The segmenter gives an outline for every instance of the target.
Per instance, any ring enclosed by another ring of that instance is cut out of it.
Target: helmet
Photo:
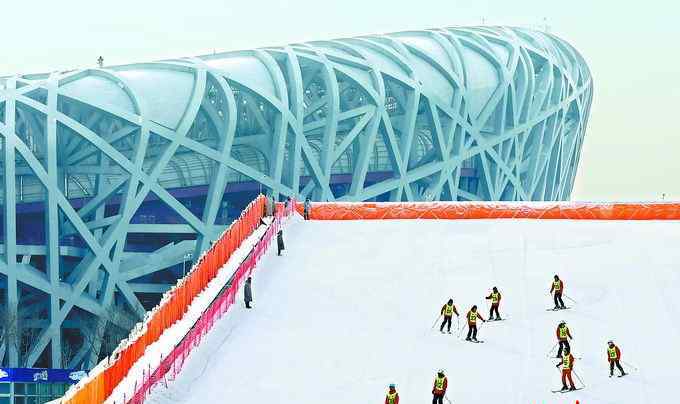
[[[562,325],[562,324],[566,324],[567,323],[563,320],[561,320],[559,324]]]
[[[395,388],[395,384],[394,383],[390,383],[392,384],[389,384],[389,388],[391,389]]]
[[[613,344],[614,343],[611,339],[610,341],[609,339],[608,344]]]
[[[438,372],[440,374],[444,374],[444,369],[439,369]]]

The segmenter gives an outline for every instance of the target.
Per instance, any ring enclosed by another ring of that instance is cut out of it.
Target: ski
[[[573,390],[565,389],[567,390],[561,390],[563,389],[557,390],[551,390],[552,393],[563,393],[561,394],[567,393],[584,389],[584,387],[580,387],[582,388],[577,388]]]
[[[579,388],[577,388],[573,390],[569,390],[561,391],[559,392],[563,394],[565,393],[568,393],[581,390],[585,388],[583,387]]]
[[[494,322],[501,321],[505,321],[509,318],[508,317],[504,318],[491,320],[487,320],[487,322]]]
[[[484,343],[484,340],[472,341],[474,340],[468,340],[466,339],[465,341],[473,343]]]
[[[566,308],[561,309],[563,308],[556,309],[554,308],[549,308],[545,310],[547,311],[558,311],[571,309],[571,307],[564,307]]]

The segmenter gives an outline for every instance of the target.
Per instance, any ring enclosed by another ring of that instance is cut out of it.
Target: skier
[[[304,206],[303,210],[304,214],[304,218],[305,220],[309,220],[311,211],[311,205],[310,198],[306,198],[305,203],[304,201]]]
[[[399,404],[399,396],[396,390],[395,384],[390,384],[389,386],[389,390],[386,396],[384,404]]]
[[[615,345],[613,341],[608,341],[607,357],[609,362],[610,368],[610,377],[612,377],[614,372],[614,366],[616,366],[621,373],[621,376],[625,376],[626,374],[622,367],[620,363],[621,357],[621,353],[619,347]]]
[[[453,299],[449,299],[447,303],[443,305],[439,314],[444,316],[444,319],[440,327],[440,332],[444,333],[443,332],[444,326],[447,325],[447,331],[450,335],[451,332],[452,316],[455,313],[457,317],[459,314],[454,304],[453,303]]]
[[[555,275],[551,286],[550,293],[552,294],[554,290],[554,302],[555,306],[554,310],[567,309],[562,299],[562,295],[564,290],[564,284],[562,280],[560,280],[559,276]]]
[[[244,288],[244,295],[245,305],[247,309],[251,308],[250,304],[252,301],[252,291],[251,286],[252,278],[248,277],[246,280]]]
[[[466,339],[468,341],[478,342],[476,337],[477,333],[477,328],[476,324],[478,318],[485,322],[487,321],[477,312],[477,306],[473,305],[471,309],[467,314],[468,326],[468,333]]]
[[[432,404],[443,404],[443,399],[446,393],[448,385],[448,381],[443,369],[439,369],[433,385],[432,393],[433,395]]]
[[[563,385],[562,387],[562,391],[571,390],[571,391],[576,390],[571,374],[573,369],[575,359],[571,353],[569,348],[567,347],[560,363],[556,367],[562,366],[562,381]],[[569,380],[571,387],[568,387],[566,383],[567,379]]]
[[[573,339],[567,326],[565,321],[561,321],[558,326],[556,330],[556,336],[558,340],[559,346],[558,352],[556,358],[561,358],[562,356],[563,349],[570,350],[570,345],[568,339]]]
[[[279,230],[277,234],[277,251],[278,249],[277,255],[280,256],[281,256],[281,251],[285,250],[284,242],[282,232],[282,230]]]
[[[496,315],[495,320],[501,320],[501,318],[498,310],[501,298],[501,295],[498,290],[497,287],[493,287],[492,293],[486,297],[487,300],[491,299],[491,305],[489,317],[489,320],[492,321],[494,320],[494,311]]]

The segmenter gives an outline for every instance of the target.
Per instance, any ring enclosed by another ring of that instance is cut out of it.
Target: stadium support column
[[[7,83],[8,97],[6,103],[4,137],[5,141],[4,156],[4,210],[5,254],[7,277],[7,314],[14,320],[15,330],[19,328],[16,252],[16,201],[15,152],[16,135],[15,130],[16,108],[15,98],[16,80],[11,78]],[[11,332],[7,339],[7,352],[9,356],[9,367],[19,367],[17,336],[17,332]]]
[[[58,207],[59,177],[57,155],[58,146],[56,117],[57,107],[57,79],[54,74],[49,80],[47,106],[48,110],[47,123],[46,149],[48,182],[47,190],[46,219],[46,241],[47,275],[53,291],[58,291],[60,282],[59,271],[60,264],[59,247],[59,216]],[[51,363],[53,368],[61,368],[61,327],[54,328],[50,339]],[[58,294],[53,292],[50,296],[50,321],[59,321],[59,301]]]

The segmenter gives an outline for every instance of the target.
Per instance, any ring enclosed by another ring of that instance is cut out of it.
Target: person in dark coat
[[[309,220],[311,211],[311,203],[309,198],[307,198],[304,203],[304,210],[303,208],[304,218],[305,220]]]
[[[277,234],[277,244],[278,250],[277,255],[279,256],[281,255],[281,251],[285,250],[284,242],[282,232],[282,230],[279,230]]]
[[[252,301],[252,291],[251,286],[252,278],[248,277],[246,280],[244,288],[244,295],[245,305],[247,309],[251,308],[250,304]]]
[[[266,206],[265,204],[266,210],[266,216],[273,216],[274,214],[275,204],[273,196],[267,196],[266,199]]]

